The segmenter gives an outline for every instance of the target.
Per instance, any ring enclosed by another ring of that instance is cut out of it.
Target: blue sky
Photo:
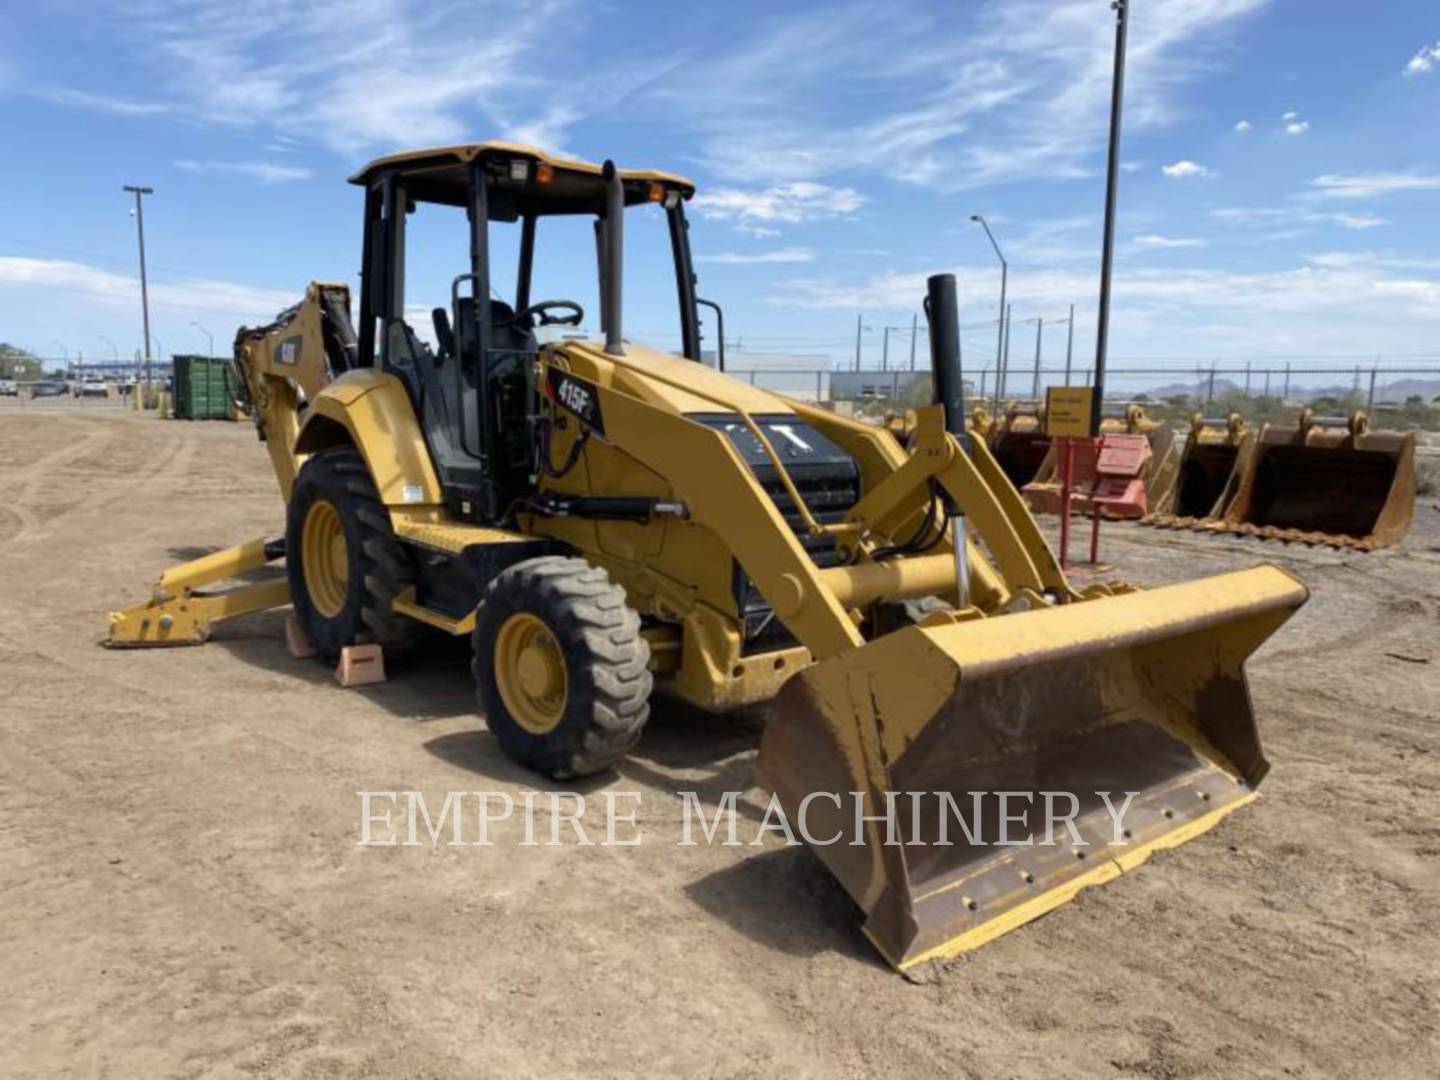
[[[690,212],[703,292],[725,304],[729,335],[751,349],[849,361],[858,312],[864,312],[866,361],[878,361],[882,327],[895,326],[900,355],[928,273],[950,269],[960,276],[966,347],[977,365],[992,355],[998,266],[971,213],[986,213],[1010,261],[1015,319],[1057,320],[1076,304],[1076,356],[1093,353],[1112,19],[1106,0],[668,5],[582,2],[404,4],[396,0],[309,3],[142,0],[133,4],[35,3],[0,12],[0,90],[9,138],[0,245],[0,338],[47,353],[129,354],[141,344],[132,221],[122,183],[153,185],[146,216],[154,334],[166,351],[204,351],[206,326],[224,352],[237,324],[264,322],[315,278],[353,280],[360,253],[360,193],[344,177],[366,160],[395,149],[500,136],[581,156],[686,172],[701,186]],[[1116,359],[1440,354],[1440,12],[1433,0],[1134,0],[1112,348]],[[674,345],[673,299],[657,228],[632,229],[625,325],[634,336]],[[557,230],[540,252],[541,293],[592,297],[585,235]],[[463,264],[464,240],[439,220],[409,299],[428,308]],[[1032,356],[1034,326],[1016,326],[1016,352]],[[1064,358],[1064,330],[1046,336],[1047,360]]]

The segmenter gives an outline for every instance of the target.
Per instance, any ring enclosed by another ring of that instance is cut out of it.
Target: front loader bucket
[[[762,741],[758,768],[805,839],[866,914],[865,933],[898,969],[972,949],[1067,902],[1082,888],[1112,879],[1145,861],[1151,853],[1192,839],[1251,798],[1268,767],[1260,749],[1243,663],[1307,598],[1305,586],[1272,566],[1207,579],[990,618],[906,628],[799,673],[783,687]],[[1061,817],[1074,796],[1076,843],[1062,821],[1047,838],[1047,794]],[[855,793],[862,793],[865,815],[884,815],[889,792],[894,817],[857,824]],[[1117,826],[1101,792],[1120,811],[1130,791],[1134,797]]]
[[[1402,541],[1412,522],[1415,497],[1415,433],[1374,432],[1272,427],[1258,441],[1254,461],[1223,519],[1239,531],[1270,537],[1366,548],[1386,547]]]

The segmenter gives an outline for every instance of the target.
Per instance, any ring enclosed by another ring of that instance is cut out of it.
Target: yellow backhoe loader
[[[1304,585],[1270,565],[1153,591],[1070,584],[983,440],[965,431],[954,277],[932,277],[927,297],[936,403],[918,410],[908,450],[889,431],[744,384],[701,362],[700,315],[684,211],[695,186],[677,175],[565,160],[522,145],[490,142],[383,157],[352,178],[365,192],[363,279],[355,327],[345,286],[316,284],[272,325],[239,333],[235,357],[287,506],[284,539],[259,540],[166,572],[149,601],[110,616],[113,645],[169,645],[202,642],[218,619],[287,602],[322,658],[358,643],[379,643],[390,658],[425,646],[427,630],[471,637],[479,707],[501,748],[551,779],[597,772],[619,761],[641,736],[654,683],[713,711],[779,696],[762,738],[758,767],[787,814],[866,914],[866,933],[897,968],[970,948],[1204,830],[1252,797],[1265,769],[1243,670],[1245,658],[1306,600]],[[664,220],[673,267],[680,349],[673,355],[633,343],[621,331],[625,221],[648,215]],[[566,216],[594,226],[600,336],[579,335],[586,314],[572,300],[535,297],[537,234]],[[406,256],[412,215],[458,207],[468,253],[433,312],[433,348],[407,322],[419,298]],[[518,251],[513,298],[498,299],[495,238],[512,229]],[[287,580],[215,591],[226,578],[284,557]],[[1052,845],[1042,803],[1070,791],[1077,805]],[[937,800],[951,817],[909,813],[905,792]],[[1010,797],[999,817],[969,792]],[[1123,835],[1106,809],[1131,799]],[[863,834],[826,841],[852,822]]]
[[[1416,491],[1414,433],[1371,432],[1363,411],[1347,417],[1318,417],[1309,409],[1303,409],[1294,427],[1264,424],[1258,433],[1247,432],[1239,415],[1230,416],[1222,432],[1218,422],[1195,417],[1171,498],[1156,501],[1142,523],[1363,550],[1382,548],[1401,543],[1412,524]]]

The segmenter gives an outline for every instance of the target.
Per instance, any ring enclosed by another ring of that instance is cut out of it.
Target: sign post
[[[1088,440],[1091,436],[1091,428],[1094,390],[1090,387],[1052,387],[1047,388],[1045,426],[1047,434],[1060,452],[1061,477],[1060,534],[1060,548],[1059,559],[1062,570],[1067,568],[1071,501],[1073,481],[1075,439]]]

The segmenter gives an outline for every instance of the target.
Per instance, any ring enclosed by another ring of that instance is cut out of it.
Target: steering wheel
[[[518,323],[538,317],[540,326],[560,325],[576,327],[584,321],[584,310],[578,303],[568,300],[546,300],[530,305],[515,313],[515,321]],[[561,315],[552,315],[551,311],[557,309],[568,313]]]

